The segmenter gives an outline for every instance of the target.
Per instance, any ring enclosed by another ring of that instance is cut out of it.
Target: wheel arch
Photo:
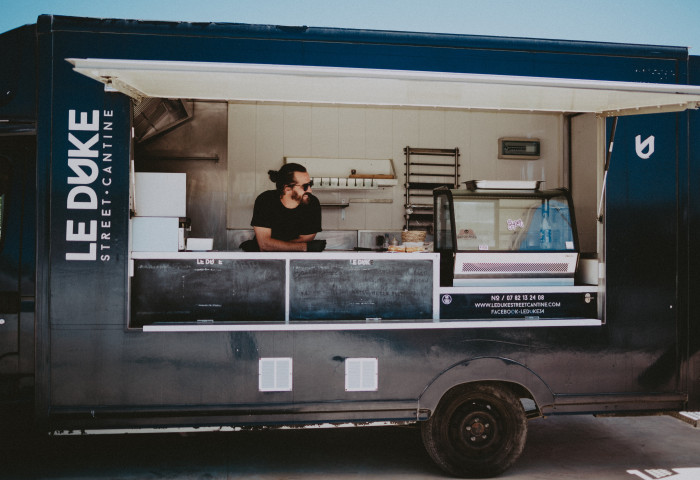
[[[528,397],[533,399],[539,411],[544,406],[554,404],[554,395],[546,383],[535,373],[527,367],[520,363],[510,359],[497,357],[480,357],[455,364],[438,375],[426,388],[418,399],[419,409],[434,412],[438,404],[445,394],[452,389],[466,384],[477,383],[506,384],[523,398]]]

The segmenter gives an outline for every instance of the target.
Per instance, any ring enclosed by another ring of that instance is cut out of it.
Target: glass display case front
[[[435,250],[443,254],[442,268],[446,267],[450,260],[454,258],[453,279],[455,284],[572,284],[578,257],[578,244],[571,198],[566,189],[539,190],[539,182],[496,182],[470,181],[465,189],[453,190],[444,188],[435,190]]]

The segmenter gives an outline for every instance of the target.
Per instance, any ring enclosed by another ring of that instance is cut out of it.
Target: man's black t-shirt
[[[260,194],[255,201],[253,216],[250,224],[254,226],[270,228],[272,238],[285,241],[290,241],[302,235],[317,233],[321,231],[321,208],[319,200],[309,193],[309,203],[300,205],[293,209],[288,209],[282,204],[279,194],[276,190],[269,190]]]

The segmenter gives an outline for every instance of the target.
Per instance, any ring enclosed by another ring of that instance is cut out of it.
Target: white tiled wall
[[[339,202],[356,198],[392,199],[393,203],[353,203],[343,211],[339,209],[323,209],[323,230],[402,229],[404,222],[403,213],[404,147],[437,148],[460,148],[460,179],[546,180],[545,188],[560,187],[563,180],[562,119],[559,114],[525,114],[406,109],[397,108],[267,105],[237,104],[229,104],[229,170],[227,228],[249,228],[254,200],[260,192],[274,187],[268,178],[267,171],[281,167],[284,157],[372,158],[393,158],[398,180],[398,186],[364,191],[313,191],[324,202]],[[498,160],[497,155],[497,139],[505,136],[537,138],[541,140],[542,156],[538,161]]]

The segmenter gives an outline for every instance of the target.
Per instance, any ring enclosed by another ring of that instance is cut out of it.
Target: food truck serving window
[[[261,257],[256,265],[252,256],[235,253],[175,255],[171,259],[132,255],[131,308],[130,328],[143,328],[159,324],[253,323],[276,329],[280,325],[301,325],[305,322],[362,322],[398,322],[406,318],[434,324],[441,319],[437,287],[510,288],[514,286],[574,287],[574,275],[578,259],[578,244],[572,206],[567,194],[561,191],[538,191],[502,194],[480,193],[478,188],[469,195],[454,194],[454,203],[436,215],[435,242],[437,254],[405,265],[390,265],[397,271],[412,268],[412,278],[430,279],[430,285],[399,289],[396,282],[384,279],[385,290],[366,287],[352,275],[380,278],[388,270],[385,258],[333,258],[305,259]],[[103,59],[68,59],[75,71],[105,84],[105,90],[118,91],[135,99],[154,98],[286,104],[369,106],[522,112],[588,113],[603,116],[677,111],[700,106],[700,87],[690,86],[475,74],[309,66]],[[308,275],[322,264],[328,277],[341,278],[354,289]],[[337,307],[336,292],[341,292],[354,311],[336,311],[326,305]],[[397,307],[409,304],[403,298],[419,299],[424,302],[404,312]],[[173,297],[154,295],[154,285]],[[313,290],[322,287],[330,289],[327,297]],[[443,292],[448,295],[469,295],[464,292]],[[587,312],[576,317],[596,318]],[[254,281],[257,276],[275,281]],[[313,289],[303,282],[310,277]],[[325,305],[312,304],[320,297]],[[442,274],[451,276],[443,285]]]

